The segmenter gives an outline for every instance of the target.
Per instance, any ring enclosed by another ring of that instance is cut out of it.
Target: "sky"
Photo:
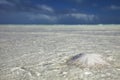
[[[120,24],[120,0],[0,0],[0,24]]]

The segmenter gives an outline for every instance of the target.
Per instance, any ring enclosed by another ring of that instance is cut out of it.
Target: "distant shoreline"
[[[17,32],[15,31],[21,32],[25,32],[23,31],[28,32],[26,31],[31,32],[39,32],[40,31],[45,32],[60,31],[70,31],[68,32],[73,31],[83,31],[81,30],[86,31],[87,30],[88,31],[92,30],[93,31],[97,30],[98,31],[109,31],[107,30],[112,31],[118,31],[119,33],[120,29],[120,25],[0,25],[0,32],[15,32],[13,31]]]

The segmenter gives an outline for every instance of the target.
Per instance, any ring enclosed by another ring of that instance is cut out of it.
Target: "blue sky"
[[[120,24],[120,0],[0,0],[0,24]]]

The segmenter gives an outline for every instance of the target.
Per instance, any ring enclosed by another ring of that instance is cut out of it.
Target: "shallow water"
[[[89,26],[76,26],[78,27],[71,26],[66,28],[65,26],[59,27],[51,26],[43,27],[45,26],[31,27],[24,27],[20,28],[21,26],[14,25],[14,27],[12,26],[0,26],[0,80],[119,80],[120,78],[120,48],[120,26],[113,26],[107,27],[103,25],[103,26],[94,26],[90,28]],[[107,67],[103,67],[102,69],[97,69],[81,68],[74,66],[67,65],[66,62],[72,56],[79,54],[80,53],[88,53],[101,54],[107,58],[110,62],[109,62],[111,65]]]

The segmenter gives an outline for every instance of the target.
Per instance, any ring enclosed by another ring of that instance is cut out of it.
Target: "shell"
[[[103,56],[99,54],[87,54],[81,53],[79,54],[78,54],[70,58],[67,62],[68,65],[75,65],[81,67],[101,67],[109,65],[110,64],[106,61],[105,60]]]

